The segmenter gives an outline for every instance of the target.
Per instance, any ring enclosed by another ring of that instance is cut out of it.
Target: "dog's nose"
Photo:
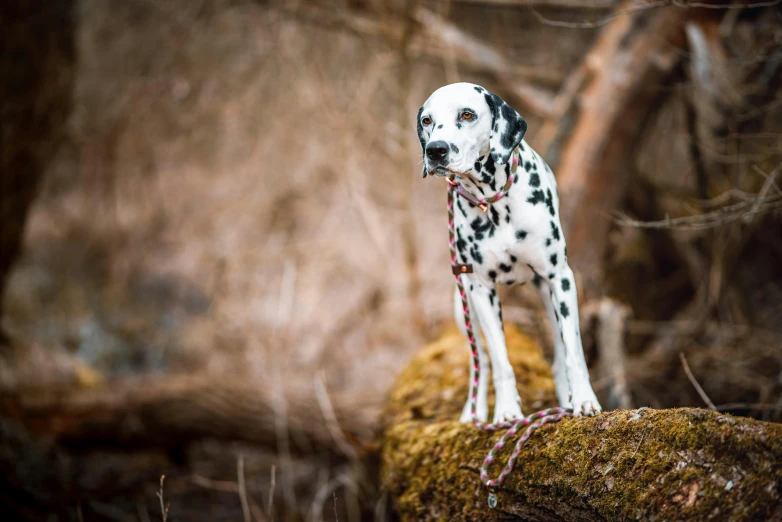
[[[447,156],[449,149],[448,144],[444,141],[437,141],[431,142],[426,146],[426,154],[429,159],[433,161],[438,161],[442,160]]]

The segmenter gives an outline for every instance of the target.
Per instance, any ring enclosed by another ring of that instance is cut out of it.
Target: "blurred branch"
[[[460,4],[469,4],[494,7],[504,7],[502,8],[515,7],[539,6],[566,9],[591,10],[599,10],[612,9],[618,4],[618,0],[451,0],[455,3]]]
[[[558,83],[561,79],[559,75],[514,64],[490,45],[470,35],[451,23],[427,9],[418,7],[410,14],[418,26],[409,45],[410,57],[442,60],[444,56],[453,56],[460,67],[493,75],[495,79],[521,108],[535,115],[544,116],[549,115],[552,97],[547,91],[524,84],[518,80],[526,79],[550,85]],[[346,30],[362,37],[380,38],[396,48],[405,44],[405,25],[402,20],[379,15],[368,15],[353,11],[335,9],[331,10],[314,7],[300,7],[295,9],[285,9],[286,13],[304,21]]]
[[[553,97],[548,93],[537,88],[519,82],[519,78],[506,73],[514,70],[515,66],[493,47],[466,33],[453,24],[426,9],[421,8],[415,11],[415,18],[422,26],[421,36],[422,42],[417,43],[419,49],[431,53],[443,48],[449,48],[458,59],[459,64],[493,74],[496,80],[502,87],[506,91],[528,111],[540,116],[549,115]]]
[[[696,2],[685,2],[677,0],[658,0],[650,2],[641,2],[615,11],[595,21],[586,21],[574,22],[555,20],[546,17],[535,9],[536,4],[531,2],[527,4],[536,18],[543,24],[558,27],[580,29],[591,29],[603,27],[621,15],[633,14],[648,10],[669,6],[687,9],[693,8],[698,9],[702,8],[718,10],[723,9],[746,9],[770,7],[778,5],[782,0],[774,0],[766,2],[744,3],[733,3],[723,4]]]
[[[744,201],[702,214],[675,218],[668,218],[657,221],[641,221],[633,219],[623,213],[617,213],[616,224],[620,226],[654,229],[677,229],[700,230],[720,227],[738,221],[746,221],[754,219],[759,216],[782,208],[782,193],[769,196],[760,195],[752,201]],[[766,185],[774,179],[770,177],[767,181]]]

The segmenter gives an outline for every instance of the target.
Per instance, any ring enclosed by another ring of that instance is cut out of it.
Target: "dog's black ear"
[[[421,120],[421,115],[424,109],[423,105],[419,110],[417,116],[417,129],[418,135],[422,150],[422,156],[425,152],[426,142],[423,132],[423,126]],[[425,178],[427,174],[425,164],[422,168],[423,173],[422,177]]]
[[[490,153],[493,160],[497,163],[504,164],[508,162],[513,151],[520,143],[527,131],[527,123],[516,111],[495,94],[488,92],[484,94],[486,102],[493,116],[492,127],[490,138]]]

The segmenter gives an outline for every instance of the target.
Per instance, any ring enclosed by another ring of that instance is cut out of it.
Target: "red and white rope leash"
[[[480,470],[480,478],[483,484],[490,488],[500,486],[513,469],[516,460],[521,451],[523,445],[530,437],[534,431],[545,424],[557,422],[564,418],[573,416],[572,410],[558,407],[542,410],[520,419],[493,424],[483,423],[477,418],[477,392],[480,373],[478,350],[471,322],[467,298],[461,276],[472,271],[472,266],[458,263],[455,243],[454,200],[456,195],[462,195],[485,212],[488,204],[494,203],[506,195],[512,184],[514,172],[511,172],[508,181],[501,191],[489,198],[481,200],[467,193],[453,177],[448,178],[448,201],[449,241],[452,269],[461,300],[467,336],[470,344],[474,374],[470,395],[471,419],[473,425],[480,430],[491,432],[506,429],[508,430],[492,448],[482,463]],[[496,453],[502,449],[509,439],[517,434],[523,427],[527,428],[516,443],[504,469],[496,479],[489,479],[488,468],[493,462]],[[489,506],[494,509],[497,501],[494,492],[489,492]],[[513,152],[513,171],[518,163],[518,151]]]

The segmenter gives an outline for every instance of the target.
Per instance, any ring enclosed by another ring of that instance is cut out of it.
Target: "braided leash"
[[[492,448],[482,463],[480,470],[480,478],[483,484],[489,488],[500,486],[513,469],[517,458],[524,444],[537,429],[545,424],[557,422],[564,418],[573,416],[572,410],[558,407],[539,411],[523,418],[492,424],[481,422],[477,416],[477,392],[480,373],[478,350],[471,322],[467,298],[461,274],[472,272],[471,266],[458,263],[455,241],[454,208],[455,195],[460,195],[486,212],[488,204],[493,203],[506,196],[514,177],[510,173],[508,181],[501,191],[489,198],[481,200],[471,195],[452,177],[448,178],[448,197],[447,204],[449,227],[449,241],[452,269],[460,296],[465,324],[465,328],[471,349],[474,376],[470,392],[471,423],[480,430],[490,432],[506,429],[508,430]],[[515,436],[523,427],[527,428],[516,443],[504,469],[496,479],[489,479],[488,468],[493,462],[496,454],[504,447],[508,440]],[[488,501],[491,508],[496,507],[497,499],[493,492],[490,491]],[[518,164],[518,151],[514,151],[513,160],[513,172]]]

